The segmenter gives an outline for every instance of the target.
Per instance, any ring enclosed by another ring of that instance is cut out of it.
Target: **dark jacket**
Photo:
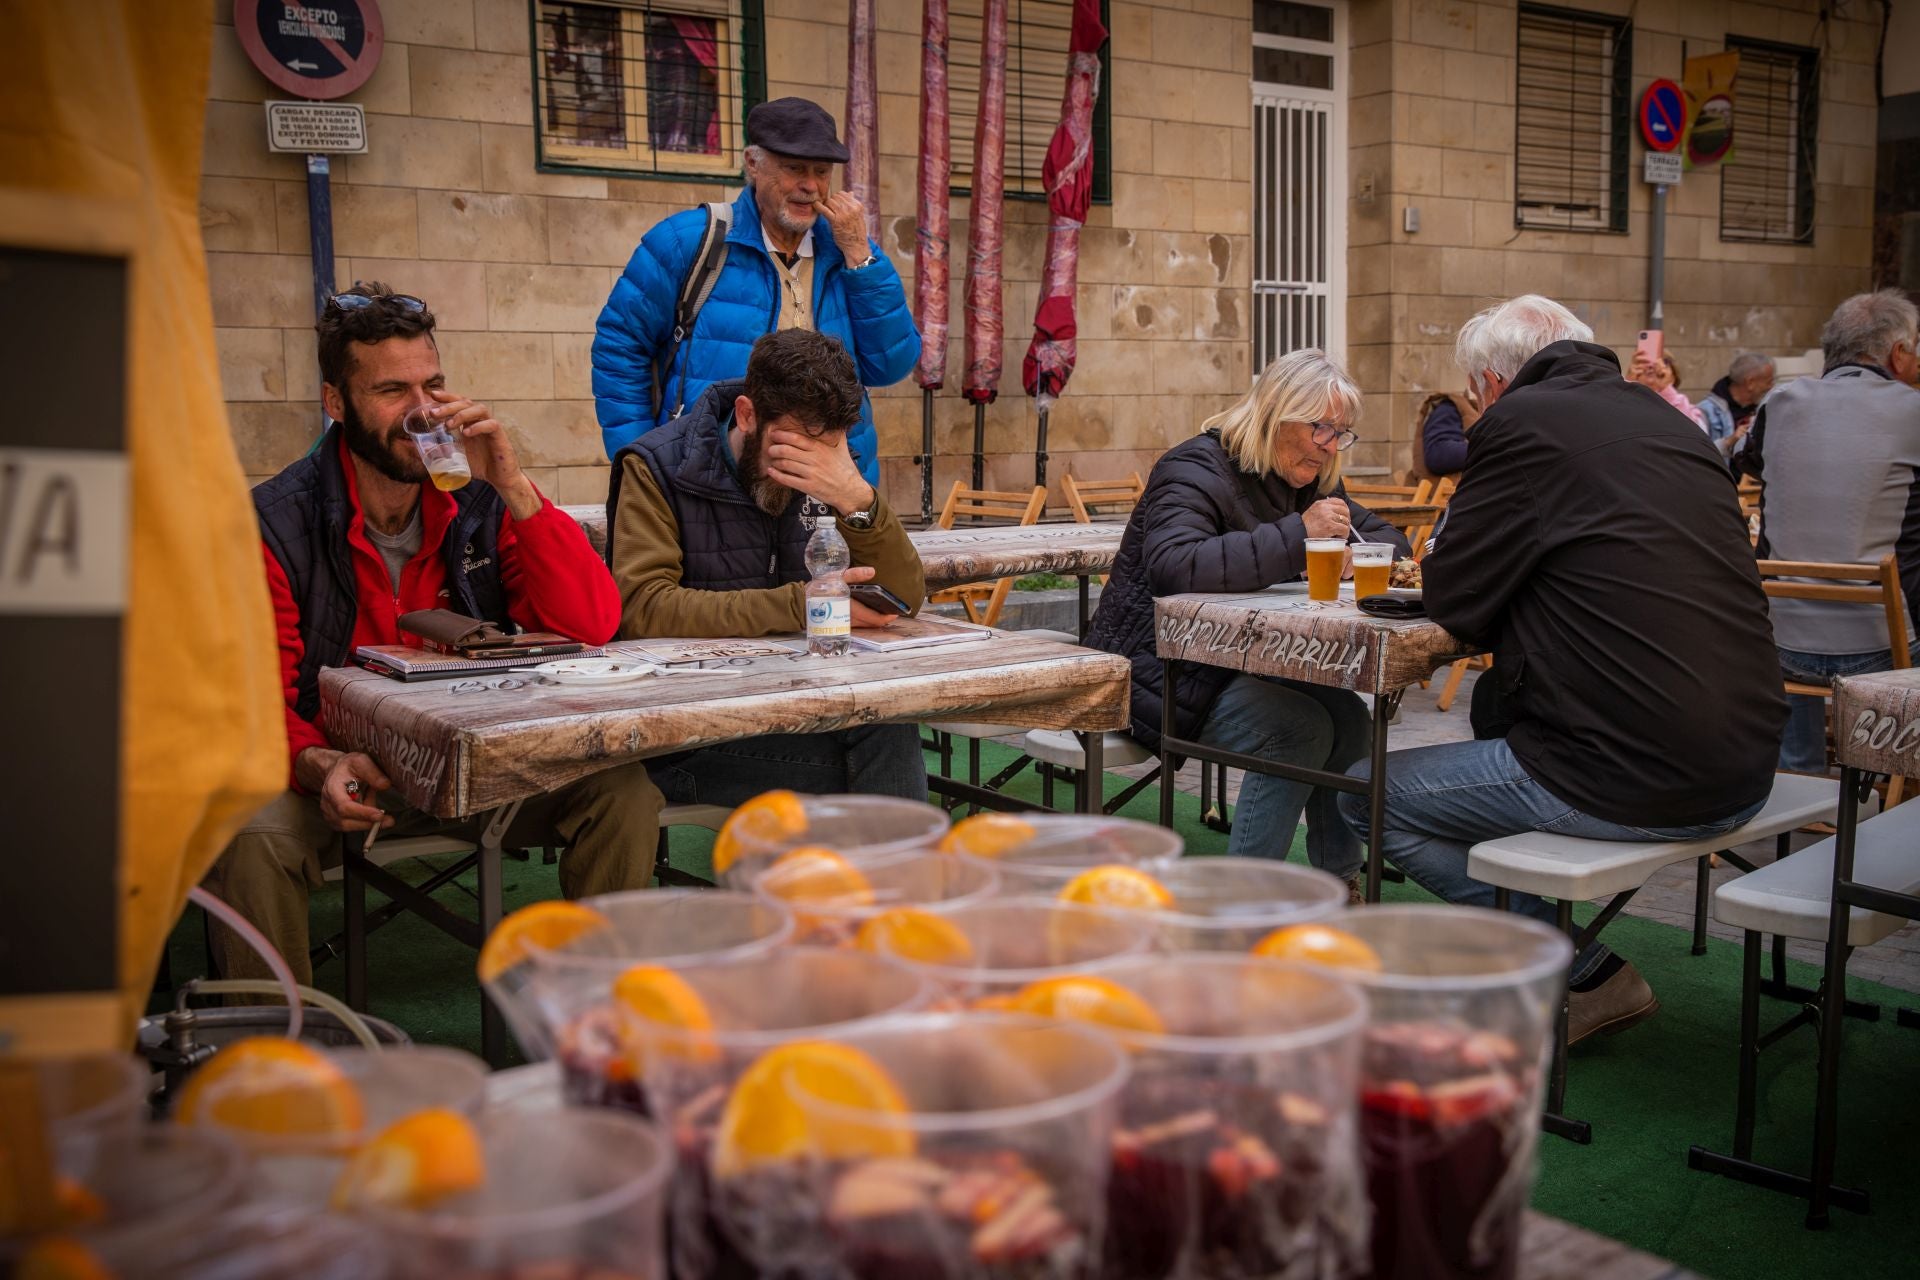
[[[750,637],[804,630],[805,549],[811,534],[798,496],[777,519],[756,506],[743,486],[727,439],[735,401],[744,391],[743,381],[711,385],[683,417],[647,433],[617,454],[612,469],[607,509],[608,561],[622,600],[622,637]],[[837,522],[854,564],[873,567],[876,580],[917,609],[925,594],[924,576],[915,550],[899,520],[876,490],[872,527],[861,531]]]
[[[1416,461],[1415,474],[1424,473],[1425,477],[1438,478],[1456,474],[1463,469],[1467,453],[1466,426],[1461,410],[1451,396],[1437,395],[1429,398],[1430,407],[1420,425],[1420,458]]]
[[[1247,593],[1300,577],[1305,571],[1305,528],[1301,515],[1319,496],[1313,488],[1295,489],[1277,476],[1259,476],[1239,471],[1220,442],[1217,431],[1210,430],[1168,450],[1156,464],[1127,525],[1116,561],[1085,643],[1128,658],[1132,663],[1131,735],[1148,750],[1158,749],[1162,712],[1162,667],[1156,652],[1153,605],[1155,597],[1191,592]],[[1180,736],[1192,738],[1236,671],[1188,662],[1175,691],[1175,729]],[[1409,545],[1398,530],[1349,499],[1353,529],[1372,541],[1391,542],[1405,555]]]
[[[355,514],[341,459],[341,427],[335,423],[312,452],[251,491],[263,541],[285,575],[299,618],[300,657],[295,669],[293,711],[309,721],[318,711],[318,674],[321,667],[346,665],[353,643],[357,611],[356,581],[349,549],[348,529]],[[450,494],[457,509],[440,545],[449,596],[443,607],[513,630],[507,594],[501,579],[498,543],[507,506],[487,483],[474,482]]]
[[[1608,821],[1655,828],[1719,821],[1769,795],[1786,711],[1767,607],[1731,476],[1704,432],[1647,388],[1624,380],[1613,352],[1589,343],[1557,342],[1534,355],[1469,434],[1469,460],[1440,535],[1422,567],[1429,616],[1465,641],[1491,648],[1512,751],[1530,775],[1570,806]]]

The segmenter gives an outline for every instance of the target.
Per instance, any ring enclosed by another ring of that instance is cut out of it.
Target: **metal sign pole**
[[[327,154],[307,154],[306,160],[312,282],[316,320],[320,317],[335,289],[334,251],[330,183],[330,160]],[[320,415],[322,433],[328,428],[328,418],[323,408]]]
[[[1664,185],[1654,185],[1651,215],[1649,267],[1650,316],[1648,327],[1653,330],[1663,330],[1663,311],[1665,228],[1668,187]]]

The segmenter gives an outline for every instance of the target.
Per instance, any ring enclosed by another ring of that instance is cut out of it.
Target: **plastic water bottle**
[[[813,656],[838,658],[847,655],[850,646],[851,608],[850,589],[843,576],[850,563],[850,551],[831,518],[819,522],[805,549],[805,562],[811,577],[806,589],[806,614],[809,651]]]

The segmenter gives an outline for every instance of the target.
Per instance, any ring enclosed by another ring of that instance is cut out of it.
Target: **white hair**
[[[1476,394],[1484,397],[1485,389],[1479,386],[1483,373],[1490,370],[1509,383],[1529,359],[1541,349],[1559,340],[1593,341],[1593,330],[1564,306],[1543,296],[1528,294],[1515,297],[1476,314],[1461,327],[1456,343],[1455,359]]]
[[[1728,369],[1729,381],[1742,382],[1763,370],[1772,370],[1775,366],[1773,359],[1762,353],[1747,352],[1737,355],[1731,362]]]
[[[1876,292],[1857,294],[1840,303],[1823,329],[1821,340],[1827,369],[1849,363],[1885,364],[1895,345],[1903,341],[1913,345],[1920,322],[1920,310],[1898,289],[1885,289]]]

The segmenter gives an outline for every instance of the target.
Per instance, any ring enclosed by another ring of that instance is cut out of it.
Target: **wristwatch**
[[[871,529],[874,522],[874,508],[870,506],[865,509],[851,512],[842,517],[842,522],[850,529],[863,532]]]
[[[862,270],[877,261],[877,255],[870,253],[861,263],[851,265],[848,269],[854,271]]]

